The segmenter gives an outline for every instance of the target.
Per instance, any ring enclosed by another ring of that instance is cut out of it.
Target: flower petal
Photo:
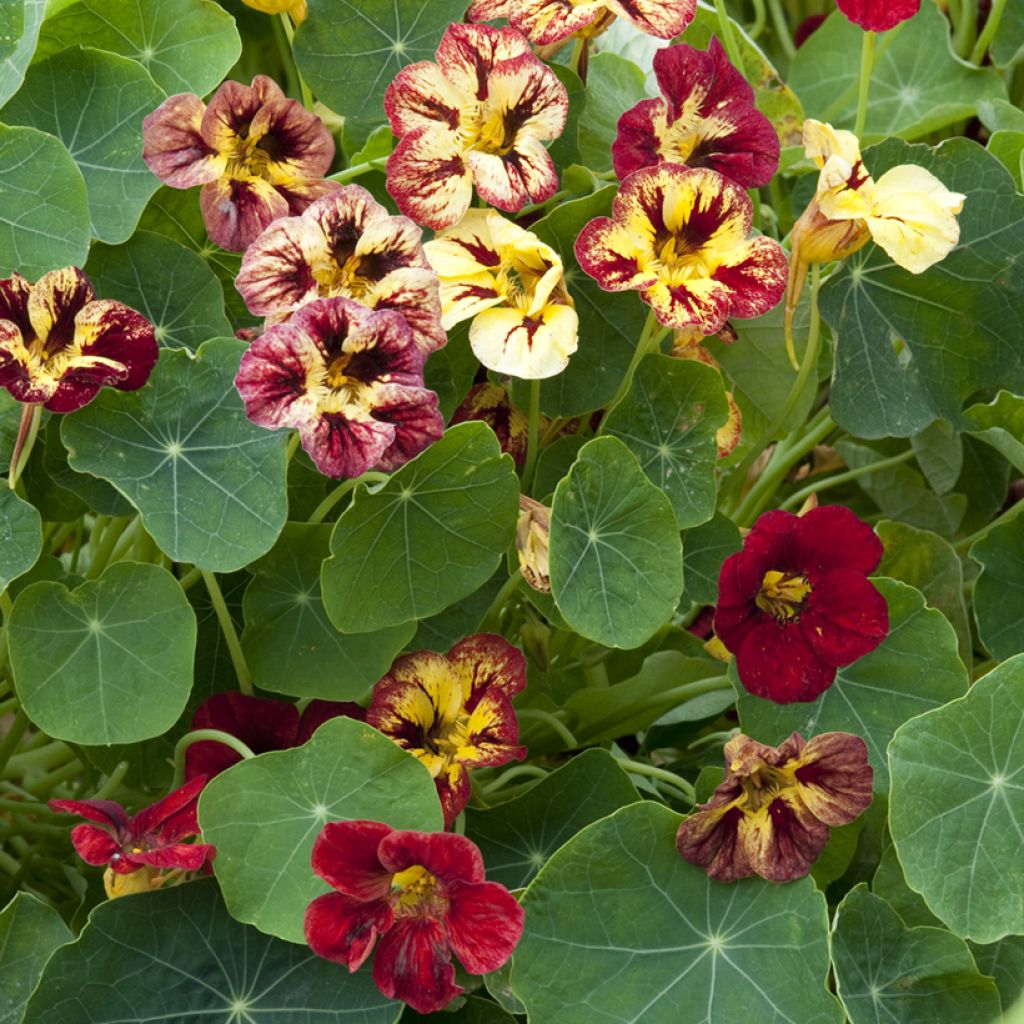
[[[258,237],[271,222],[289,213],[289,202],[271,183],[259,178],[238,179],[220,178],[203,186],[200,195],[200,206],[205,226],[212,242],[230,251],[241,252]]]
[[[203,139],[200,131],[206,107],[197,95],[187,93],[171,96],[142,121],[143,159],[154,174],[170,187],[183,189],[213,181],[222,174],[226,166],[226,157],[220,154]]]
[[[167,846],[125,854],[125,859],[131,863],[165,869],[174,869],[186,871],[198,871],[215,858],[216,850],[213,845],[200,843],[180,843]]]
[[[238,143],[247,139],[249,127],[265,102],[285,99],[284,93],[268,76],[256,75],[250,86],[234,81],[226,81],[217,89],[203,115],[200,127],[200,134],[209,148],[226,156],[236,151]]]
[[[558,375],[567,365],[570,357],[578,348],[578,317],[574,309],[568,306],[553,304],[544,307],[537,316],[527,316],[522,310],[500,307],[484,310],[473,320],[469,335],[472,350],[483,365],[499,373],[508,374],[524,379],[543,379]]]
[[[511,403],[506,389],[486,382],[474,386],[452,416],[451,424],[475,420],[487,423],[497,436],[502,451],[512,456],[518,466],[524,466],[527,454],[529,421],[527,415],[519,408]]]
[[[848,665],[877,648],[889,633],[888,608],[884,597],[862,574],[848,569],[837,569],[816,581],[805,603],[799,624],[807,642],[821,661],[834,666]]]
[[[281,218],[269,225],[245,251],[235,285],[252,314],[262,316],[293,311],[319,296],[319,284],[312,270],[317,262],[329,259],[329,249],[323,234],[315,222],[303,216]]]
[[[920,0],[837,0],[837,6],[851,21],[867,31],[884,32],[917,14],[920,8]]]
[[[74,267],[66,267],[45,274],[32,286],[27,305],[27,313],[33,332],[44,344],[47,355],[51,356],[73,347],[76,333],[76,317],[95,297],[90,281],[82,271]]]
[[[197,807],[198,798],[207,780],[205,776],[199,776],[192,779],[160,800],[136,813],[129,821],[128,828],[133,837],[158,836],[165,842],[169,843],[198,834]]]
[[[441,923],[432,919],[407,917],[397,920],[380,941],[373,965],[373,979],[378,988],[386,997],[403,1001],[419,1013],[427,1014],[439,1011],[464,990],[456,984],[445,931]]]
[[[752,694],[780,704],[813,701],[835,681],[836,667],[823,661],[809,645],[798,623],[780,623],[763,614],[748,625],[737,647],[733,649],[740,683]]]
[[[327,721],[340,716],[351,718],[358,721],[366,721],[366,710],[358,704],[351,702],[337,702],[317,699],[310,702],[302,713],[299,723],[298,734],[294,746],[302,745],[310,739],[319,727]]]
[[[411,330],[416,346],[424,357],[441,348],[447,343],[447,336],[442,325],[442,309],[437,277],[432,270],[409,267],[394,270],[368,288],[360,300],[374,310],[390,310],[402,315]]]
[[[714,281],[726,287],[729,293],[729,317],[750,318],[760,316],[777,306],[784,295],[788,274],[788,261],[782,248],[770,238],[758,237],[730,250],[712,276]]]
[[[479,633],[460,641],[451,648],[447,656],[462,678],[466,703],[472,708],[474,701],[490,687],[495,687],[510,698],[525,689],[527,683],[526,660],[522,652],[511,644],[502,635]]]
[[[527,0],[522,0],[510,18],[515,27],[528,36],[531,41],[539,45],[548,45],[559,42],[584,29],[602,15],[609,5],[602,0]]]
[[[318,470],[326,476],[336,479],[358,477],[380,463],[386,452],[394,442],[396,432],[393,425],[375,420],[364,410],[354,407],[347,407],[338,412],[323,412],[299,426],[302,446]]]
[[[848,507],[836,505],[821,505],[793,521],[786,521],[786,527],[792,530],[792,558],[803,572],[810,573],[812,577],[837,569],[850,569],[867,576],[876,570],[884,554],[884,545],[869,524],[862,521]]]
[[[444,419],[439,410],[437,394],[425,388],[389,383],[373,388],[373,416],[375,420],[389,424],[394,428],[393,440],[378,460],[377,466],[387,473],[403,465],[442,437],[444,430]]]
[[[487,98],[487,81],[493,70],[499,63],[532,54],[529,44],[521,34],[512,28],[496,28],[485,25],[451,24],[445,32],[436,52],[437,61],[447,79],[458,91],[463,100],[483,100]]]
[[[832,827],[844,825],[852,821],[869,806],[872,800],[873,769],[868,762],[868,750],[863,738],[847,733],[833,732],[818,735],[808,742],[796,760],[788,766],[794,768],[800,798],[815,817]]]
[[[391,832],[382,840],[378,851],[381,862],[390,872],[398,873],[414,866],[421,866],[443,883],[448,884],[454,882],[476,883],[483,882],[485,877],[483,859],[477,846],[464,836],[448,832],[437,832],[431,833],[395,830]]]
[[[71,839],[77,853],[86,863],[95,866],[107,864],[120,853],[120,845],[108,832],[93,825],[82,824],[74,827],[71,831]]]
[[[0,280],[0,321],[8,321],[18,328],[23,337],[32,335],[33,331],[28,311],[28,306],[32,287],[29,281],[16,272],[12,272],[11,278]]]
[[[339,892],[333,892],[319,896],[310,903],[305,914],[304,931],[307,943],[316,954],[328,960],[344,964],[352,971],[357,970],[368,958],[378,937],[390,928],[394,918],[390,907],[383,900],[363,902]]]
[[[384,108],[394,135],[399,138],[412,131],[440,124],[451,130],[458,129],[464,97],[456,87],[449,81],[437,64],[429,61],[421,61],[403,67],[385,93]]]
[[[682,822],[677,832],[676,843],[678,852],[687,861],[705,869],[709,876],[719,881],[730,882],[754,874],[744,843],[740,842],[739,825],[744,813],[738,808],[726,806],[718,808],[705,808],[697,811]]]
[[[396,202],[401,212],[418,223],[436,229],[448,227],[458,221],[469,208],[472,197],[473,177],[464,160],[457,136],[447,129],[430,127],[416,130],[404,135],[387,161],[387,189]]]
[[[479,195],[486,202],[499,209],[515,213],[528,204],[544,202],[558,190],[558,177],[553,161],[539,138],[527,137],[519,139],[505,156],[471,150],[464,155],[465,162],[471,173]]]
[[[683,32],[693,19],[696,12],[696,0],[605,0],[605,5],[621,17],[626,19],[643,32],[664,39],[671,39]]]
[[[116,830],[127,829],[129,819],[123,807],[119,804],[112,801],[102,800],[77,801],[72,800],[52,800],[47,804],[52,810],[64,813],[75,814],[95,822],[99,822]]]
[[[297,100],[282,98],[264,103],[250,123],[247,137],[265,155],[260,158],[271,181],[287,185],[292,182],[321,178],[330,168],[335,151],[333,138],[319,117],[309,112]]]
[[[380,843],[394,831],[384,823],[362,820],[328,823],[314,841],[311,856],[313,872],[338,891],[362,902],[382,900],[390,894],[392,869],[382,864],[379,854]]]
[[[774,882],[788,882],[806,876],[829,839],[829,829],[805,807],[798,795],[790,792],[784,792],[755,812],[743,815],[738,823],[739,837],[754,872],[764,878]]]
[[[509,959],[522,933],[524,921],[524,910],[504,886],[489,881],[477,884],[453,883],[448,892],[450,902],[447,923],[448,938],[452,949],[464,968],[471,974],[484,974],[498,969]]]

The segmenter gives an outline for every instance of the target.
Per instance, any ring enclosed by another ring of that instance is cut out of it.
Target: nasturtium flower
[[[509,959],[523,931],[523,909],[503,885],[486,881],[482,855],[475,844],[460,834],[399,831],[376,821],[358,820],[327,824],[312,845],[312,870],[336,891],[319,896],[307,907],[304,936],[317,955],[346,966],[354,973],[370,956],[380,937],[372,968],[373,981],[386,997],[404,1001],[420,1014],[439,1011],[464,991],[455,981],[452,953],[469,974],[485,974],[498,969]]]
[[[307,15],[307,5],[306,0],[241,0],[245,5],[262,13],[273,15],[287,13],[296,24],[303,22]]]
[[[748,318],[761,315],[777,305],[786,287],[787,261],[780,244],[765,237],[749,238],[753,220],[752,204],[744,189],[714,170],[664,163],[634,172],[623,183],[612,207],[612,217],[598,217],[587,224],[576,241],[575,251],[582,268],[606,291],[638,290],[662,325],[679,329],[694,326],[706,336],[719,332],[730,317]]]
[[[744,540],[742,550],[726,558],[720,573],[714,631],[735,658],[740,682],[749,692],[780,704],[814,700],[834,682],[838,667],[848,665],[875,649],[889,633],[887,601],[866,576],[878,567],[885,548],[870,527],[844,506],[819,506],[801,516],[778,510],[763,513]]]
[[[235,285],[253,314],[279,320],[316,298],[345,297],[371,308],[395,310],[404,316],[426,355],[447,343],[441,320],[437,278],[426,259],[421,242],[422,231],[406,217],[393,216],[360,185],[348,185],[310,205],[300,216],[276,219],[245,251]]]
[[[205,776],[197,776],[156,803],[129,817],[120,804],[105,800],[53,800],[48,803],[53,810],[78,815],[100,824],[81,824],[72,829],[71,838],[77,852],[86,863],[96,866],[109,865],[104,877],[107,894],[111,897],[153,888],[183,872],[199,872],[215,855],[215,849],[211,844],[185,842],[199,834],[196,801],[207,780]],[[173,876],[159,872],[176,872]],[[129,880],[115,876],[132,876]]]
[[[483,382],[472,387],[451,418],[451,425],[468,421],[479,421],[487,423],[495,433],[502,451],[512,457],[518,466],[523,467],[527,458],[529,419],[526,413],[511,402],[507,389],[489,382]]]
[[[317,299],[303,306],[286,322],[271,326],[243,355],[235,382],[251,421],[267,428],[297,427],[303,447],[321,473],[331,477],[356,477],[376,466],[387,472],[399,467],[442,436],[444,426],[436,394],[423,386],[424,354],[402,314],[389,310],[372,310],[348,298]]]
[[[388,674],[375,685],[366,721],[412,754],[426,766],[436,783],[447,827],[451,825],[468,802],[471,790],[469,775],[470,769],[499,766],[526,757],[526,748],[518,745],[518,723],[511,698],[526,687],[526,666],[523,654],[497,634],[477,634],[459,642],[445,655],[423,650],[397,658]]]
[[[0,384],[19,402],[38,404],[52,412],[65,413],[75,411],[91,401],[105,384],[127,392],[144,386],[159,356],[153,325],[139,313],[113,300],[97,300],[86,274],[70,266],[44,274],[34,285],[16,273],[0,282]]]
[[[807,742],[795,732],[776,749],[739,734],[725,744],[725,780],[716,788],[711,800],[682,822],[677,833],[677,848],[685,860],[704,868],[709,876],[725,883],[755,874],[774,882],[788,882],[806,875],[829,839],[829,829],[850,823],[871,804],[873,776],[865,743],[860,737],[842,732],[820,734]]]
[[[836,0],[838,9],[852,22],[869,31],[886,31],[911,18],[918,13],[921,0]]]
[[[471,206],[473,184],[486,203],[507,211],[518,211],[529,203],[546,201],[558,188],[557,172],[543,142],[560,136],[568,114],[568,93],[554,73],[534,55],[526,39],[515,30],[460,24],[449,26],[436,52],[437,63],[423,61],[406,66],[389,86],[385,99],[385,109],[398,144],[387,162],[387,187],[402,212],[419,223],[438,230],[456,223]]]
[[[322,179],[331,165],[335,149],[332,137],[319,118],[305,110],[297,101],[287,98],[278,85],[266,76],[256,75],[250,87],[231,80],[221,84],[208,105],[191,93],[174,94],[143,120],[143,158],[155,175],[172,188],[185,189],[202,184],[200,207],[210,239],[224,249],[242,251],[275,219],[300,212],[339,185]]]
[[[504,18],[534,43],[544,45],[560,42],[574,35],[589,35],[598,27],[605,27],[615,15],[625,19],[642,32],[662,39],[671,39],[683,32],[693,19],[696,11],[696,0],[474,0],[467,15],[471,21],[487,21]]]
[[[312,700],[301,713],[296,706],[290,702],[245,695],[238,692],[226,692],[211,696],[196,709],[191,724],[192,730],[211,729],[226,733],[241,741],[255,754],[293,748],[306,742],[320,725],[331,718],[342,716],[365,720],[365,710],[355,703]],[[241,760],[243,756],[233,748],[215,740],[200,740],[189,744],[185,754],[185,780],[201,775],[209,779]]]
[[[472,351],[486,368],[528,380],[552,377],[563,370],[578,346],[578,318],[564,280],[564,269],[559,253],[531,233],[492,210],[471,209],[458,224],[442,232],[425,245],[427,257],[441,280],[442,325],[447,329],[464,320],[472,319],[469,335]]]
[[[622,180],[638,169],[666,162],[713,169],[746,188],[765,186],[777,171],[780,153],[779,138],[770,120],[755,108],[753,88],[730,62],[718,39],[712,38],[707,53],[682,43],[659,50],[654,57],[654,71],[663,97],[644,100],[621,116],[612,152],[615,172]]]

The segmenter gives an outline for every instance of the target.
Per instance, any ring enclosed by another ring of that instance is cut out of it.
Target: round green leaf
[[[332,557],[324,561],[321,575],[324,606],[332,622],[343,632],[364,633],[430,616],[474,592],[491,577],[513,537],[518,510],[518,485],[511,457],[503,456],[494,433],[482,422],[468,422],[449,429],[441,439],[395,473],[385,485],[373,491],[357,490],[353,504],[340,516],[331,539]]]
[[[72,940],[73,935],[56,911],[29,893],[20,890],[0,913],[0,1024],[20,1024],[25,1004],[32,993],[48,959],[58,947]]]
[[[199,881],[98,904],[77,941],[61,947],[46,965],[39,985],[27,1008],[24,1024],[117,1024],[129,1021],[151,1024],[249,1024],[256,1021],[277,1024],[394,1024],[403,1007],[379,994],[367,969],[352,975],[343,967],[318,957],[308,949],[261,935],[230,918],[212,880]]]
[[[682,549],[672,507],[664,493],[647,479],[634,454],[616,437],[600,437],[583,447],[570,473],[555,489],[550,529],[550,575],[555,602],[568,623],[582,635],[608,646],[635,648],[651,637],[672,616],[682,589]]]
[[[393,660],[415,633],[415,623],[410,622],[367,634],[339,634],[329,621],[323,607],[319,581],[321,564],[328,553],[331,525],[287,524],[273,550],[250,567],[254,577],[244,595],[245,630],[240,641],[255,683],[263,689],[300,697],[359,701],[388,670]]]
[[[196,618],[176,580],[165,569],[152,565],[119,561],[106,569],[100,578],[69,590],[62,583],[42,582],[31,585],[18,596],[11,613],[8,634],[11,664],[18,694],[26,713],[37,726],[52,737],[83,744],[127,743],[158,736],[172,726],[184,708],[192,686],[192,665],[196,636]]]
[[[160,185],[142,159],[141,120],[165,99],[165,94],[138,63],[101,50],[73,48],[31,66],[19,92],[4,108],[3,116],[7,123],[36,127],[61,139],[78,165],[86,182],[93,234],[104,241],[117,244],[130,237],[146,203]]]
[[[802,1024],[838,1024],[844,1018],[828,990],[828,923],[825,899],[809,878],[781,886],[754,878],[723,886],[678,856],[674,842],[681,816],[650,801],[625,807],[583,830],[554,855],[521,898],[526,915],[525,931],[513,959],[511,988],[526,1006],[531,1024],[590,1024],[597,1019],[610,1024],[677,1024],[681,1021],[724,1024],[745,1020],[786,1021]]]
[[[42,551],[42,525],[38,510],[6,487],[0,487],[0,591],[4,590],[11,582],[32,568]]]
[[[717,432],[728,421],[729,409],[721,374],[711,367],[697,362],[653,354],[640,362],[628,393],[603,422],[600,433],[619,438],[636,455],[645,473],[670,499],[680,528],[695,526],[708,521],[714,515],[716,494]]]
[[[893,839],[910,887],[923,895],[930,909],[957,934],[980,943],[994,942],[1006,935],[1024,935],[1024,873],[1021,869],[1024,840],[1024,727],[1024,655],[1017,655],[975,682],[965,697],[907,722],[896,734],[889,749],[892,788],[889,821]]]
[[[238,763],[209,782],[200,797],[199,816],[204,839],[218,847],[214,868],[232,917],[256,926],[259,930],[297,943],[304,943],[303,918],[310,901],[330,888],[310,870],[311,845],[327,822],[366,819],[385,822],[395,828],[434,831],[442,829],[442,817],[435,784],[424,766],[390,739],[365,724],[345,717],[327,721],[304,746],[268,753]]]
[[[59,139],[33,128],[0,126],[0,150],[5,155],[0,164],[0,277],[8,277],[15,270],[32,281],[50,270],[73,264],[81,267],[86,258],[90,237],[90,215],[85,181],[75,161]]]
[[[44,19],[47,5],[46,0],[10,0],[0,6],[0,107],[15,93],[21,84],[26,70],[36,49],[39,32]]]
[[[835,682],[816,701],[781,705],[753,696],[737,685],[739,714],[743,731],[765,743],[779,744],[794,730],[807,739],[827,731],[846,731],[860,736],[867,743],[876,792],[885,793],[890,785],[885,750],[897,728],[911,718],[965,694],[968,682],[966,670],[958,655],[956,635],[946,618],[937,610],[926,607],[923,596],[913,588],[893,580],[874,579],[889,606],[889,635],[876,650],[839,671]]]
[[[73,469],[107,479],[141,512],[146,529],[172,560],[191,562],[206,570],[235,571],[268,551],[277,539],[287,516],[285,433],[268,431],[249,422],[233,382],[245,343],[223,337],[205,343],[195,356],[183,350],[164,350],[148,384],[138,392],[122,393],[108,388],[84,409],[64,417],[61,434]]]
[[[834,927],[833,954],[838,992],[852,1024],[933,1024],[938,1021],[954,1021],[958,1024],[991,1024],[1000,1014],[1000,1001],[993,979],[981,976],[965,941],[939,928],[929,927],[907,928],[895,910],[861,883],[848,894],[838,908]]]
[[[127,243],[117,246],[93,245],[85,269],[100,297],[118,300],[145,315],[155,325],[157,341],[164,347],[197,349],[207,339],[231,335],[232,329],[225,315],[224,296],[220,281],[203,259],[173,239],[146,231],[137,231]]]
[[[981,641],[989,653],[997,659],[1005,659],[1024,651],[1024,542],[1024,517],[1019,516],[992,529],[989,534],[970,547],[970,557],[982,565],[982,571],[976,581],[973,593],[974,612]]]
[[[166,93],[192,92],[203,96],[219,84],[241,55],[241,42],[233,17],[211,0],[162,0],[158,3],[148,3],[137,0],[77,0],[47,21],[40,36],[39,56],[48,55],[69,46],[82,45],[112,52],[139,62]]]

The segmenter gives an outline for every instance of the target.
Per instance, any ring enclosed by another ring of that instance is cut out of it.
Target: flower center
[[[756,606],[777,620],[784,623],[798,619],[806,599],[813,589],[806,577],[796,574],[772,570],[765,573],[760,590],[755,599]]]
[[[695,243],[674,233],[662,233],[654,239],[654,269],[660,279],[668,285],[677,285],[693,279],[706,279],[711,277],[720,265],[714,254],[704,245]]]
[[[447,909],[447,900],[438,890],[438,879],[422,866],[416,865],[394,875],[391,882],[391,903],[394,913],[399,917],[408,917],[412,916],[440,918]]]

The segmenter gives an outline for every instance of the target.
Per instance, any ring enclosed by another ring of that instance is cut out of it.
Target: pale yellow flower
[[[305,19],[307,12],[306,0],[242,0],[245,5],[255,10],[271,15],[275,14],[288,13],[297,25]]]

